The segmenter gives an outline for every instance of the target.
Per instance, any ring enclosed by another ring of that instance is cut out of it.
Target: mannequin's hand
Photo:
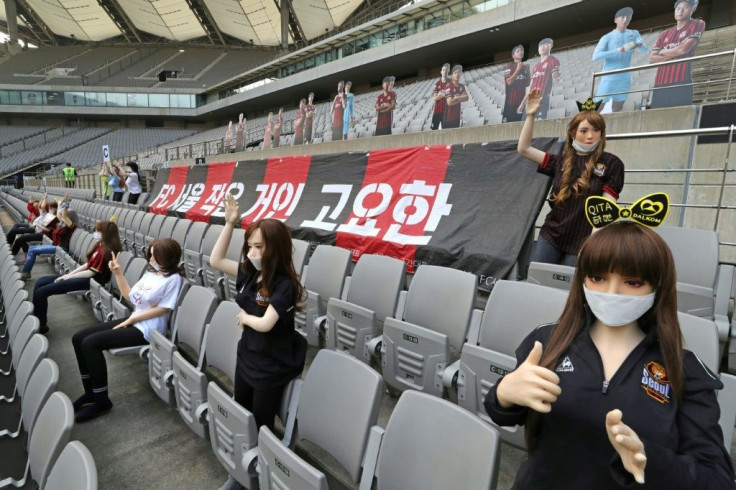
[[[528,116],[532,116],[536,115],[539,110],[541,106],[542,96],[539,89],[535,88],[530,90],[526,102],[526,113]]]
[[[632,474],[637,483],[641,484],[645,483],[644,472],[647,460],[644,450],[644,446],[638,436],[632,429],[622,422],[622,413],[618,408],[607,413],[606,418],[606,429],[610,442],[619,455],[626,470]]]
[[[238,221],[240,217],[239,208],[237,202],[232,194],[228,194],[225,198],[225,220],[227,223],[235,225]]]
[[[551,404],[555,402],[561,391],[557,374],[539,365],[543,350],[541,342],[536,342],[525,361],[514,371],[505,376],[499,383],[497,390],[497,398],[502,407],[508,408],[513,405],[525,406],[541,413],[548,413],[551,409]]]

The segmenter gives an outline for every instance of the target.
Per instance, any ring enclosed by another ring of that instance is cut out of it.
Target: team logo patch
[[[262,289],[257,292],[256,297],[256,302],[259,306],[264,307],[265,307],[269,306],[270,302],[269,301],[269,297],[265,296],[263,289]]]
[[[606,169],[606,165],[600,162],[595,164],[593,171],[594,174],[599,177],[603,177],[604,174]]]
[[[645,365],[642,376],[642,387],[649,396],[661,403],[666,403],[670,401],[670,393],[671,389],[665,367],[656,362],[652,361]]]
[[[557,367],[555,371],[558,372],[572,372],[574,371],[574,367],[569,357],[567,356],[566,356]]]

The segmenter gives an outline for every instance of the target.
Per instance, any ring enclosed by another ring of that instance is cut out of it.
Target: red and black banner
[[[151,212],[213,223],[223,224],[223,197],[232,192],[239,204],[243,227],[262,218],[278,218],[290,226],[295,238],[351,249],[355,261],[364,253],[383,254],[404,260],[410,273],[422,264],[442,265],[476,273],[481,288],[488,289],[496,278],[502,278],[511,270],[529,236],[550,185],[550,179],[536,172],[536,165],[517,154],[515,141],[484,144],[416,147],[343,154],[286,157],[159,170],[152,193]],[[535,139],[535,147],[545,150],[553,149],[557,139]]]

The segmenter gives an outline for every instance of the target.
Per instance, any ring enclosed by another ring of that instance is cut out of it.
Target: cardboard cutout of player
[[[277,149],[280,145],[281,128],[283,123],[283,108],[279,108],[278,114],[274,121],[273,132],[272,147]]]
[[[375,106],[377,113],[377,119],[376,123],[375,136],[386,135],[392,134],[392,116],[396,103],[395,93],[390,90],[391,86],[391,77],[386,76],[382,82],[382,92],[378,95]]]
[[[228,127],[226,131],[223,144],[224,152],[228,153],[232,151],[233,135],[233,126],[232,121],[229,121]]]
[[[449,93],[452,82],[449,78],[451,69],[451,65],[449,63],[445,63],[442,67],[440,73],[440,79],[435,83],[432,96],[434,102],[432,122],[430,128],[433,130],[444,128],[443,121],[446,108],[446,98]]]
[[[306,115],[306,100],[301,98],[299,105],[296,116],[294,122],[294,135],[293,146],[300,145],[304,144],[304,130]]]
[[[345,83],[343,97],[343,105],[344,109],[343,116],[343,130],[342,139],[347,140],[348,136],[349,128],[354,126],[354,94],[350,93],[352,82],[349,81]]]
[[[447,105],[443,120],[443,128],[458,128],[461,124],[461,103],[467,101],[469,97],[466,88],[460,81],[463,71],[462,65],[455,65],[452,69],[452,74],[451,83],[448,94],[445,100]]]
[[[504,68],[503,75],[506,91],[502,122],[516,122],[521,120],[521,114],[517,110],[520,103],[524,100],[527,88],[530,84],[531,76],[529,65],[523,62],[524,54],[524,48],[521,44],[512,49],[512,62],[508,63]]]
[[[693,19],[692,15],[698,6],[698,0],[676,0],[674,15],[676,22],[675,26],[661,33],[652,49],[650,63],[661,62],[693,57],[706,25],[702,19]],[[693,96],[691,62],[682,62],[659,67],[656,73],[653,93],[650,108],[656,108],[669,107],[692,104]]]
[[[344,96],[344,81],[339,81],[337,89],[337,94],[334,99],[331,108],[332,130],[332,141],[337,141],[342,140],[343,132]]]
[[[559,60],[550,54],[553,46],[553,40],[549,38],[545,38],[540,41],[538,45],[539,61],[532,70],[532,80],[529,88],[530,90],[535,88],[539,90],[542,98],[541,102],[541,106],[537,114],[537,119],[546,119],[550,103],[550,97],[554,82],[558,81],[561,77]],[[526,96],[516,111],[521,114],[523,112],[526,101]]]
[[[396,103],[398,100],[397,94],[394,90],[394,86],[396,78],[395,76],[390,76],[389,79],[389,93],[393,98],[393,99]],[[391,111],[391,121],[393,124],[393,115],[394,115],[393,111]]]
[[[263,148],[267,149],[271,148],[271,143],[273,128],[273,113],[269,112],[267,120],[267,123],[265,127],[264,135]]]
[[[243,151],[245,147],[245,139],[246,121],[244,117],[243,113],[240,113],[238,123],[237,123],[235,132],[236,134],[236,140],[235,147],[236,151]]]
[[[625,7],[616,12],[614,19],[616,28],[601,38],[596,47],[592,57],[593,61],[603,60],[603,71],[627,68],[631,66],[632,57],[635,51],[646,52],[648,48],[640,33],[636,30],[627,29],[633,15],[633,8]],[[631,85],[631,72],[602,76],[596,91],[596,101],[603,101],[607,103],[612,99],[611,108],[612,112],[620,112],[629,94],[620,92],[629,92]]]
[[[314,105],[314,93],[310,92],[308,96],[307,103],[305,107],[305,113],[304,140],[304,144],[308,144],[312,143],[313,139],[313,125],[316,107]]]

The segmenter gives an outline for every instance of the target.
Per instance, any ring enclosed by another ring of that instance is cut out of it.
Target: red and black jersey
[[[533,67],[531,78],[531,89],[536,88],[540,90],[542,97],[548,97],[552,89],[553,73],[559,72],[560,63],[558,59],[553,56],[548,56],[544,61],[540,61]]]
[[[453,105],[447,105],[445,113],[445,121],[450,122],[455,121],[459,121],[461,117],[461,103],[457,103]],[[457,85],[450,83],[449,96],[454,98],[459,97],[467,93],[464,85],[460,83]]]
[[[303,109],[298,110],[294,125],[295,133],[295,138],[299,138],[303,137],[304,126],[305,120],[305,113]]]
[[[305,116],[306,118],[304,123],[305,127],[306,128],[311,129],[313,124],[314,114],[315,110],[315,106],[313,105],[309,105],[309,104],[305,106]]]
[[[40,213],[37,207],[32,203],[28,203],[27,206],[27,210],[29,211],[28,222],[31,223],[38,217]]]
[[[343,114],[342,97],[339,93],[335,98],[332,105],[333,113],[333,127],[343,127]]]
[[[274,123],[273,136],[277,138],[280,137],[281,129],[281,127],[283,123],[283,118],[279,116],[278,115],[275,119]]]
[[[52,231],[52,242],[54,246],[60,246],[63,250],[68,252],[70,239],[73,233],[77,229],[76,225],[72,224],[72,226],[63,226],[59,227]]]
[[[382,112],[378,112],[376,127],[377,130],[383,129],[391,127],[393,110],[389,110]],[[382,91],[377,98],[376,105],[379,107],[387,107],[392,105],[396,100],[396,95],[393,91],[385,95]]]
[[[674,59],[680,59],[694,56],[696,49],[705,27],[705,22],[701,19],[690,19],[682,29],[678,29],[676,25],[669,29],[661,33],[652,49],[652,54],[657,54],[663,49],[674,49],[683,44],[690,39],[694,39],[696,41],[688,51]],[[689,83],[692,79],[690,62],[684,62],[661,66],[657,70],[655,78],[655,86],[671,85],[676,84]]]
[[[433,95],[437,95],[440,93],[445,93],[445,95],[449,95],[452,83],[449,79],[444,82],[440,79],[435,83],[434,88]],[[445,98],[441,98],[443,99],[436,100],[434,104],[434,114],[444,114],[447,106]]]
[[[516,107],[521,103],[526,93],[526,89],[530,83],[530,73],[529,66],[524,63],[521,64],[521,68],[511,84],[506,84],[506,79],[512,76],[512,74],[516,71],[517,65],[513,62],[506,65],[504,69],[503,75],[506,91],[505,105]]]
[[[107,248],[101,245],[98,245],[86,263],[86,269],[95,272],[93,278],[99,283],[103,285],[109,281],[111,277],[111,272],[109,268],[109,262],[111,259],[111,255]]]

